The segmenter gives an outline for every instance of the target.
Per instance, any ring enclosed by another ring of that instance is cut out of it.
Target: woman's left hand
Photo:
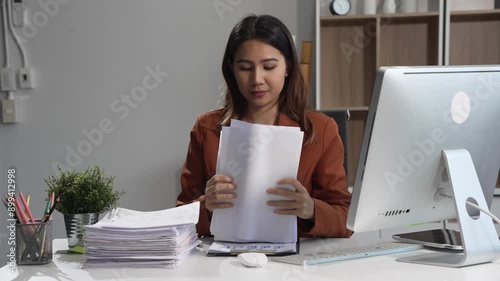
[[[269,200],[267,203],[268,206],[278,207],[278,209],[274,210],[274,213],[279,214],[291,215],[295,215],[303,219],[314,220],[314,201],[310,196],[307,190],[299,181],[295,179],[287,178],[277,182],[278,185],[291,185],[296,189],[293,191],[277,188],[269,188],[267,191],[268,194],[278,195],[290,199],[290,201],[284,200]]]

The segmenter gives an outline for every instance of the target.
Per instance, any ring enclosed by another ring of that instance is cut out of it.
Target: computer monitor
[[[498,238],[491,219],[466,205],[468,200],[487,210],[491,204],[500,166],[500,65],[480,66],[432,66],[410,67],[383,67],[378,70],[368,113],[347,222],[348,228],[356,232],[385,229],[458,218],[462,235],[463,253],[414,261],[455,267],[490,261],[496,257],[496,250],[500,251]],[[479,252],[483,258],[478,258],[473,252]],[[485,242],[471,242],[477,239]]]

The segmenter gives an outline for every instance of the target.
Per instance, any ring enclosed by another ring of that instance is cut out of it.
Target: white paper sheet
[[[111,228],[128,229],[163,228],[171,226],[188,224],[192,223],[195,224],[198,222],[199,214],[199,202],[193,202],[193,203],[173,208],[157,211],[146,212],[138,211],[122,208],[117,208],[108,213],[104,218],[94,225],[86,226],[88,228]]]
[[[284,200],[284,197],[270,196],[265,192],[268,188],[277,186],[276,182],[284,178],[296,178],[298,169],[303,138],[303,133],[296,127],[272,126],[251,124],[236,120],[231,120],[231,127],[223,127],[221,134],[217,164],[217,173],[231,176],[237,185],[237,198],[233,200],[235,207],[228,209],[216,209],[212,215],[211,231],[216,241],[293,243],[297,241],[297,216],[279,215],[273,213],[274,207],[267,206],[267,200]]]

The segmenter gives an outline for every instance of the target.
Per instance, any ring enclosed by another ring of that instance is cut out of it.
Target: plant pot
[[[85,213],[81,214],[64,214],[64,218],[66,231],[68,242],[69,251],[83,253],[84,251],[84,246],[83,239],[85,231],[84,226],[94,224],[98,222],[99,217],[99,213]]]

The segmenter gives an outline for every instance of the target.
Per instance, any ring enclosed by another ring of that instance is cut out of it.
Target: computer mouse
[[[266,255],[262,253],[253,253],[249,252],[251,253],[242,253],[238,254],[238,259],[244,266],[249,267],[260,267],[267,263],[268,259]]]

